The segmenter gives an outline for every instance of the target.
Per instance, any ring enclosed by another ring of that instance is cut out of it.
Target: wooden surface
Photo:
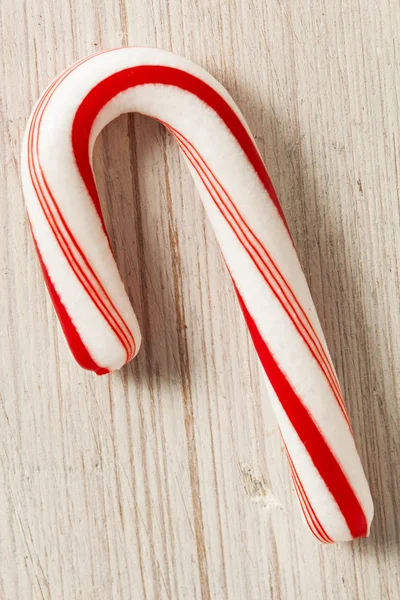
[[[400,218],[400,110],[400,9],[397,1],[259,0],[57,0],[1,0],[0,215],[0,331],[2,347],[0,359],[0,598],[5,599],[233,599],[396,599],[400,597],[400,323],[399,311]],[[96,172],[111,239],[145,337],[139,358],[121,371],[103,379],[81,371],[71,359],[47,297],[28,230],[19,177],[20,143],[29,113],[40,92],[66,65],[98,49],[136,44],[162,47],[182,54],[204,66],[225,85],[240,106],[253,131],[287,216],[346,395],[357,442],[374,495],[376,514],[370,539],[333,547],[321,547],[302,526],[278,432],[260,377],[257,362],[213,235],[175,142],[158,124],[140,116],[121,117],[104,131],[95,151]]]

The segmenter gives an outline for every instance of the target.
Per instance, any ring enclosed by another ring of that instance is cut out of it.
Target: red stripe
[[[90,133],[94,119],[102,107],[117,94],[129,88],[146,84],[159,84],[172,85],[195,94],[216,112],[237,140],[243,150],[273,202],[280,216],[287,227],[286,221],[269,177],[261,158],[249,134],[237,115],[225,100],[210,86],[196,77],[182,70],[170,67],[154,65],[146,65],[128,68],[113,74],[96,85],[87,95],[77,110],[72,127],[72,138],[73,148],[78,168],[95,205],[99,206],[98,196],[88,154],[88,145]]]
[[[235,285],[236,293],[256,349],[267,376],[286,414],[308,453],[313,463],[341,511],[353,538],[364,537],[368,534],[367,519],[357,497],[341,467],[311,416],[291,386],[272,355],[267,345],[263,339],[238,290]]]
[[[304,504],[303,510],[306,511],[316,530],[322,541],[329,545],[334,542],[327,535],[319,520],[316,515],[311,503],[307,495],[304,490],[303,486],[295,468],[292,460],[288,454],[289,465],[292,473],[293,480],[296,486],[297,494],[301,497]]]
[[[314,523],[304,501],[301,490],[299,488],[297,480],[291,464],[289,461],[289,466],[291,473],[292,479],[295,489],[300,505],[303,514],[305,518],[309,528],[312,533],[319,541],[323,543],[327,543],[326,541],[320,534],[316,528]]]
[[[312,333],[308,331],[306,325],[301,321],[301,317],[297,312],[295,307],[287,296],[282,285],[286,285],[289,292],[292,296],[297,305],[305,315],[301,305],[299,305],[295,296],[266,250],[259,241],[259,243],[282,280],[282,284],[278,281],[255,247],[249,240],[243,227],[247,227],[248,234],[254,235],[240,215],[229,196],[199,153],[187,139],[179,132],[168,124],[164,123],[167,128],[178,138],[178,142],[180,146],[202,181],[210,195],[215,201],[222,214],[226,218],[224,214],[204,180],[205,177],[225,209],[236,224],[240,232],[259,258],[276,284],[300,323],[300,327],[304,329],[316,351],[315,353],[287,308],[282,302],[270,282],[253,259],[254,263],[275,295],[281,303],[296,329],[309,349],[312,355],[323,372],[328,383],[351,430],[349,419],[344,402],[337,384],[337,380],[330,362],[324,351],[320,342],[311,325]],[[216,182],[224,192],[237,215],[237,218],[233,215],[231,210],[227,207],[215,186],[211,180],[212,176]],[[188,147],[187,144],[195,151],[200,160],[208,171],[208,175]],[[232,227],[244,247],[248,250],[244,244],[237,231]],[[240,220],[243,226],[237,221]],[[184,142],[179,138],[183,138]]]
[[[315,528],[319,535],[325,543],[333,543],[333,540],[328,536],[323,527],[317,516],[311,503],[305,491],[301,481],[299,477],[292,459],[289,453],[285,442],[283,441],[289,464],[294,482],[296,486],[297,493],[304,503],[304,507],[303,510],[306,510],[309,516],[312,521]]]

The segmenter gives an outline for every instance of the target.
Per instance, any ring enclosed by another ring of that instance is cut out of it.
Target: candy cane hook
[[[147,48],[123,48],[97,54],[78,61],[53,81],[36,104],[27,127],[22,154],[22,179],[31,228],[48,288],[66,338],[74,356],[81,366],[101,374],[120,368],[135,356],[140,346],[140,330],[112,254],[103,221],[91,163],[95,139],[106,124],[122,113],[136,111],[160,120],[175,137],[190,169],[220,245],[261,363],[284,442],[295,487],[305,520],[313,534],[322,542],[344,541],[368,535],[373,513],[371,496],[355,446],[341,391],[307,285],[274,190],[250,132],[240,112],[226,90],[208,73],[188,60],[164,51]]]

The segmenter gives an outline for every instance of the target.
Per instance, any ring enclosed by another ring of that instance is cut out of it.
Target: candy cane
[[[264,165],[242,115],[225,89],[203,69],[185,59],[167,52],[148,48],[123,48],[96,54],[74,64],[51,83],[34,108],[25,135],[22,156],[23,187],[32,231],[47,286],[72,353],[82,367],[103,374],[119,368],[134,357],[140,346],[140,331],[111,252],[102,216],[91,163],[95,139],[106,124],[122,113],[136,111],[159,119],[175,137],[190,169],[220,245],[265,375],[266,382],[283,438],[296,491],[305,520],[313,534],[322,542],[344,541],[368,535],[373,513],[371,496],[355,446],[341,391],[312,300],[281,209]]]

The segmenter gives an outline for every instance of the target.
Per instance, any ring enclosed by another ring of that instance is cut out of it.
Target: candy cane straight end
[[[84,368],[101,375],[120,368],[137,354],[140,344],[140,330],[111,251],[102,215],[92,167],[92,151],[96,137],[108,123],[122,113],[137,111],[162,122],[175,138],[191,172],[218,240],[259,358],[284,442],[293,481],[305,522],[315,537],[324,544],[368,536],[373,513],[371,496],[355,446],[347,411],[316,312],[279,203],[250,131],[235,103],[223,87],[206,71],[182,57],[153,48],[122,48],[96,54],[80,60],[60,74],[43,93],[32,112],[24,139],[21,164],[24,193],[33,236],[47,286],[67,341],[76,360]]]

